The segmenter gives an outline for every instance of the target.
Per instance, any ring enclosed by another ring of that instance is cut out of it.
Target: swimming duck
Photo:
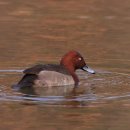
[[[78,69],[81,69],[90,73],[95,74],[95,71],[89,68],[86,64],[84,59],[79,52],[75,51],[69,51],[69,52],[65,54],[62,58],[60,62],[60,64],[42,64],[36,65],[23,71],[24,75],[22,78],[18,83],[19,84],[12,86],[15,88],[20,89],[26,87],[31,87],[35,85],[36,86],[58,86],[71,85],[78,86],[79,82],[79,79],[76,73],[74,72]]]

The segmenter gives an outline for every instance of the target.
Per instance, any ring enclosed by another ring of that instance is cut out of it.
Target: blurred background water
[[[78,1],[72,0],[30,0],[26,1],[20,0],[0,0],[0,100],[1,108],[0,129],[5,130],[27,130],[39,130],[43,129],[48,130],[65,130],[69,129],[82,130],[102,130],[106,129],[117,130],[129,130],[130,110],[130,42],[130,23],[130,0],[121,1],[123,0],[99,0],[101,1],[93,0],[89,1],[83,0]],[[77,72],[81,81],[79,87],[74,91],[72,86],[65,87],[43,88],[39,96],[35,96],[29,97],[25,96],[21,93],[14,92],[11,88],[11,85],[16,83],[22,76],[22,70],[37,63],[58,63],[63,54],[70,50],[77,50],[82,54],[88,64],[97,71],[97,75],[90,75],[80,71]]]

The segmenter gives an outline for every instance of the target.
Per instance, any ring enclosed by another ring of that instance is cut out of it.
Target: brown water
[[[129,130],[130,128],[129,122],[130,118],[130,39],[130,0],[99,0],[82,0],[78,1],[74,0],[26,0],[28,1],[20,0],[0,0],[0,106],[0,130],[68,130],[72,129],[79,130]],[[96,75],[90,75],[80,71],[77,72],[81,81],[79,86],[75,91],[71,85],[66,87],[45,88],[42,90],[39,96],[25,96],[20,93],[15,92],[11,89],[11,85],[16,83],[22,76],[22,70],[37,63],[58,63],[63,54],[70,50],[78,50],[84,57],[89,66],[90,66],[96,70]]]

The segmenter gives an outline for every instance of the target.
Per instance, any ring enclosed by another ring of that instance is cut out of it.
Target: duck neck
[[[79,82],[78,76],[74,73],[71,73],[72,76],[75,82],[75,86],[78,86]]]
[[[78,77],[75,72],[77,70],[73,67],[74,66],[70,64],[68,65],[63,64],[63,65],[67,71],[71,74],[73,79],[75,83],[75,86],[78,86],[79,81]]]

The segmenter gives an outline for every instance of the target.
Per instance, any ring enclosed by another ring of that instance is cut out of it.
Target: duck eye
[[[77,59],[80,61],[83,59],[80,57]]]

